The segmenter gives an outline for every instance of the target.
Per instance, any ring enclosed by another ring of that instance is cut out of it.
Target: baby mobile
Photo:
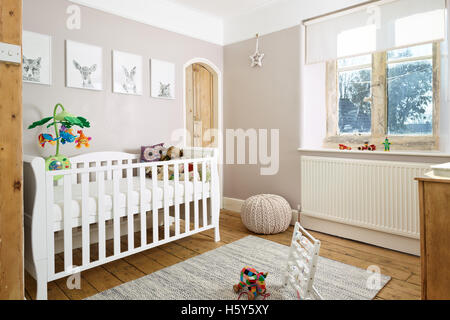
[[[77,149],[81,149],[82,146],[89,147],[89,143],[92,139],[91,137],[87,137],[83,132],[83,130],[78,130],[75,136],[73,127],[78,127],[81,129],[90,128],[90,124],[84,117],[77,117],[67,112],[61,104],[57,104],[54,109],[53,117],[48,117],[34,123],[27,128],[32,129],[46,125],[48,129],[53,126],[55,133],[55,137],[51,134],[46,133],[39,135],[39,143],[43,149],[47,143],[56,146],[56,155],[46,158],[46,170],[51,171],[66,170],[71,169],[71,164],[68,157],[60,154],[60,143],[64,145],[71,143],[75,143]],[[61,176],[57,176],[54,180],[58,180],[62,178]],[[57,114],[58,108],[62,110],[61,112]]]

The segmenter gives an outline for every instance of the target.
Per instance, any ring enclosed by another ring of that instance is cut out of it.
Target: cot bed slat
[[[197,194],[198,192],[198,187],[197,178],[196,174],[198,173],[198,163],[194,161],[193,166],[194,173],[193,184],[193,190],[194,210],[194,228],[195,230],[199,229],[199,203]]]
[[[203,227],[205,227],[208,225],[207,210],[207,206],[206,189],[205,184],[206,186],[206,180],[207,170],[206,161],[203,161],[202,164],[202,180],[201,178],[202,184],[202,200],[203,208],[202,206],[203,220]]]
[[[90,231],[88,206],[89,192],[89,173],[85,173],[81,175],[82,189],[82,265],[86,265],[90,263]]]
[[[112,169],[111,171],[112,162],[113,161],[109,160],[107,161],[106,162],[106,166],[108,169],[108,171],[106,173],[106,179],[108,180],[112,180]]]
[[[166,240],[170,237],[169,222],[169,183],[168,166],[164,164],[163,168],[164,186],[164,237]]]
[[[65,272],[69,271],[73,267],[72,260],[73,256],[72,249],[72,219],[71,215],[72,215],[71,209],[72,205],[72,177],[68,175],[63,176],[64,194],[64,238],[64,260]]]
[[[120,170],[114,170],[112,174],[113,174],[113,215],[114,249],[114,255],[116,255],[120,254],[121,250],[120,243],[120,223],[119,200],[119,180]]]
[[[134,219],[132,211],[132,194],[133,190],[132,179],[132,169],[130,168],[128,169],[127,170],[127,214],[128,236],[128,250],[132,250],[134,247]],[[141,192],[141,203],[143,202],[142,197],[142,189]]]
[[[153,233],[153,243],[155,243],[159,241],[158,227],[159,227],[158,220],[159,220],[158,215],[158,195],[159,191],[158,186],[158,179],[157,168],[156,166],[152,166],[152,194],[153,192],[152,201],[152,215],[153,221],[152,225]]]
[[[106,255],[106,246],[105,223],[105,205],[104,201],[105,197],[105,172],[100,170],[97,174],[98,196],[98,221],[99,243],[99,260],[105,259]]]
[[[144,200],[145,180],[146,176],[144,167],[143,167],[139,169],[140,199],[140,222],[141,226],[140,230],[141,236],[141,246],[145,246],[147,243],[147,226],[146,213],[144,205],[145,205]],[[152,196],[153,198],[153,193]]]
[[[51,176],[46,175],[46,181],[47,191],[46,189],[47,197],[47,242],[48,264],[48,276],[55,275],[55,258],[54,241],[53,214],[54,192],[54,186],[53,184],[54,178]]]
[[[184,184],[185,198],[185,206],[184,204],[185,210],[185,231],[187,234],[190,230],[190,205],[188,189],[189,183],[189,163],[185,162],[187,163],[184,163],[184,174],[185,182],[184,180],[185,186]]]
[[[180,233],[180,203],[178,193],[179,195],[179,165],[175,165],[174,168],[174,193],[175,201],[174,199],[175,211],[175,234],[177,237]]]

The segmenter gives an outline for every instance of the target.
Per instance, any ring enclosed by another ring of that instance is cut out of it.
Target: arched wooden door
[[[214,74],[201,64],[193,64],[186,68],[186,128],[190,135],[187,141],[188,146],[199,147],[210,147],[215,145],[215,135],[211,133],[211,129],[217,129],[215,118],[217,113],[215,99],[216,99],[214,85]]]

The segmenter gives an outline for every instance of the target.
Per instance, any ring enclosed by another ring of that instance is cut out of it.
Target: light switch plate
[[[20,64],[22,59],[21,54],[21,46],[4,43],[0,42],[0,62],[12,63],[16,64]]]

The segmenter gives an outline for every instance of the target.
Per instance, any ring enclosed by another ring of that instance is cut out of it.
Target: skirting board
[[[310,217],[304,215],[300,215],[300,222],[304,228],[314,231],[361,242],[389,249],[414,255],[420,256],[420,240],[408,238],[404,237],[357,227],[343,224]],[[224,209],[235,212],[240,212],[244,200],[223,197],[223,203]],[[299,215],[297,210],[293,210],[293,216],[291,224],[294,225],[298,220]]]
[[[240,213],[241,212],[241,208],[244,202],[244,200],[229,198],[224,197],[223,200],[223,209],[231,211]],[[291,225],[295,225],[295,224],[298,220],[298,211],[296,210],[292,210],[292,216]]]
[[[376,246],[393,250],[417,256],[420,256],[420,240],[405,237],[367,229],[334,222],[307,216],[300,214],[300,222],[304,228],[314,231],[361,242]]]

